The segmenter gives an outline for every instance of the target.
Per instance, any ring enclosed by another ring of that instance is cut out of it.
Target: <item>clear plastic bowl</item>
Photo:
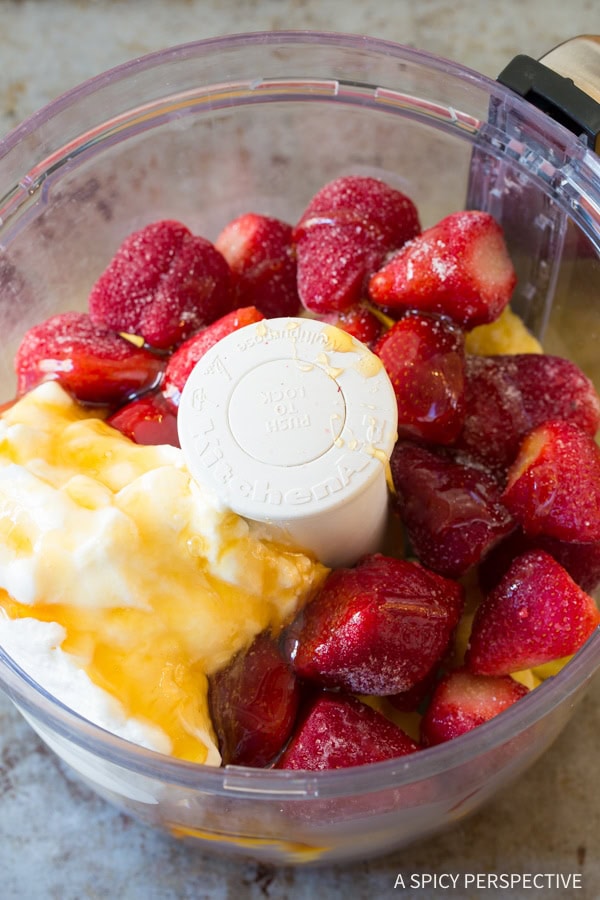
[[[600,160],[575,136],[496,83],[448,61],[387,42],[355,36],[283,32],[240,35],[185,45],[139,59],[91,80],[34,115],[0,143],[0,328],[4,339],[1,358],[4,400],[14,394],[13,354],[26,329],[52,313],[85,307],[88,291],[124,236],[153,219],[178,217],[197,233],[213,239],[228,219],[250,210],[295,221],[313,193],[328,180],[346,173],[374,174],[407,191],[418,205],[424,227],[466,204],[488,209],[503,222],[519,276],[515,307],[548,350],[572,358],[599,384]],[[202,767],[152,753],[108,734],[56,702],[0,651],[0,684],[41,737],[98,793],[143,821],[211,850],[285,863],[329,862],[383,853],[444,828],[474,810],[542,755],[564,726],[600,664],[600,634],[596,634],[562,671],[494,720],[461,738],[398,760],[352,769],[315,773]]]

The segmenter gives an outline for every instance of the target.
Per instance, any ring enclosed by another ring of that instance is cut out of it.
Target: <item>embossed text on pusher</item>
[[[277,329],[265,326],[263,329],[255,329],[251,335],[245,340],[237,344],[237,351],[243,351],[248,350],[258,344],[267,344],[275,341],[284,340],[288,341],[293,344],[298,343],[302,343],[327,347],[329,340],[327,336],[323,331],[318,332],[305,328],[300,325],[292,330],[288,328],[283,328]]]
[[[291,486],[283,490],[270,482],[259,478],[252,480],[247,479],[241,480],[233,479],[230,485],[231,489],[240,493],[243,498],[264,505],[279,506],[283,504],[296,506],[325,500],[332,495],[343,491],[349,487],[354,477],[368,466],[373,459],[365,454],[351,452],[343,455],[333,465],[331,475],[311,485]],[[289,468],[286,473],[291,474]]]

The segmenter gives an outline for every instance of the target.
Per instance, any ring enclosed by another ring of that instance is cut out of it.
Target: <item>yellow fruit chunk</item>
[[[521,318],[514,313],[510,308],[506,307],[498,319],[491,323],[475,327],[466,336],[466,352],[476,355],[484,355],[532,353],[543,353],[540,343],[526,328]]]
[[[557,675],[573,656],[567,656],[536,667],[531,671],[542,681],[550,677]]]
[[[541,682],[540,678],[536,676],[535,671],[531,669],[527,669],[517,672],[511,673],[511,677],[516,681],[522,684],[526,687],[531,690],[538,686]]]

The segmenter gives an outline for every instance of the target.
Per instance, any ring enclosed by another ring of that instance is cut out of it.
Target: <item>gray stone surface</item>
[[[383,859],[315,870],[273,869],[251,863],[234,863],[180,844],[130,820],[80,786],[45,748],[4,697],[0,697],[0,899],[9,900],[104,898],[211,898],[268,898],[302,900],[344,897],[360,900],[398,895],[417,898],[498,896],[498,891],[424,888],[393,890],[398,873],[409,883],[410,875],[485,872],[582,874],[581,890],[502,891],[502,897],[576,897],[593,899],[600,896],[600,766],[597,749],[600,732],[600,683],[597,678],[574,720],[552,748],[524,777],[482,811],[445,834]],[[473,0],[384,0],[349,3],[332,0],[264,0],[196,0],[95,2],[91,0],[1,0],[0,5],[0,136],[48,101],[83,80],[128,59],[171,45],[225,33],[290,28],[363,33],[411,45],[461,62],[492,77],[519,51],[536,56],[575,33],[600,33],[600,10],[596,0],[507,0],[503,4]]]

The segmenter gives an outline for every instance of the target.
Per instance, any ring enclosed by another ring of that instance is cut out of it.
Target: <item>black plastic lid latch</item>
[[[518,55],[505,67],[498,77],[498,82],[512,90],[584,140],[588,147],[596,152],[600,152],[600,104],[577,86],[572,79],[561,75],[549,68],[541,62],[525,55]]]

